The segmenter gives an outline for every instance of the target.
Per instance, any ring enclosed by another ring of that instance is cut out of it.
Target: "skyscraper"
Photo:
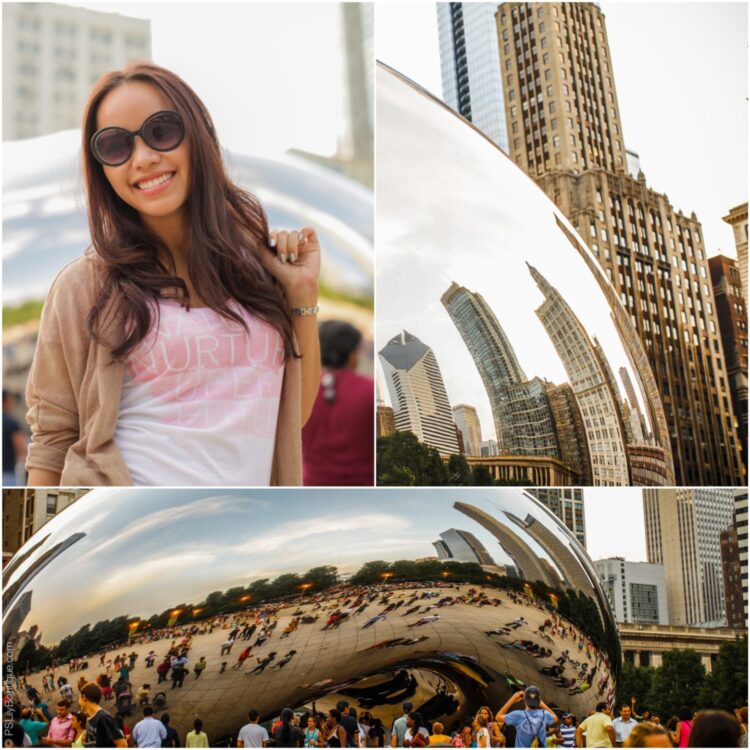
[[[35,137],[63,130],[80,127],[82,110],[92,85],[104,72],[122,67],[132,59],[148,59],[151,53],[150,21],[54,3],[9,3],[3,5],[3,140],[15,140]]]
[[[739,432],[743,464],[747,467],[748,410],[748,318],[745,298],[742,293],[740,274],[734,260],[722,255],[709,258],[709,267],[716,304],[716,309],[724,352],[734,413],[739,422]]]
[[[688,217],[673,209],[665,195],[648,188],[642,170],[634,178],[629,172],[603,13],[596,3],[501,3],[496,18],[511,158],[533,178],[576,227],[608,275],[639,332],[664,405],[678,485],[742,485],[744,475],[729,388],[700,224],[694,213]],[[662,471],[672,473],[668,456]]]
[[[481,456],[481,430],[478,416],[475,407],[464,404],[459,404],[452,408],[453,419],[463,438],[464,454],[471,456]]]
[[[582,325],[572,310],[556,289],[534,268],[534,267],[529,266],[530,273],[546,299],[536,312],[560,357],[579,406],[585,425],[591,460],[593,484],[597,486],[621,486],[630,484],[624,432],[616,400],[618,396],[612,392],[611,385],[602,367],[596,344],[592,342]]]
[[[720,543],[724,596],[726,619],[728,627],[737,628],[747,627],[744,609],[741,568],[739,556],[739,547],[738,530],[733,523],[729,528],[720,533]]]
[[[527,491],[542,503],[561,520],[584,548],[586,547],[586,539],[583,492],[582,488],[534,488]]]
[[[617,622],[639,624],[654,624],[669,625],[666,588],[664,566],[657,564],[625,561],[624,558],[615,557],[594,561],[594,565],[614,612]]]
[[[743,595],[743,603],[745,626],[747,628],[748,614],[748,490],[746,488],[734,490],[734,525],[737,531],[738,545],[738,553],[740,565],[741,584]]]
[[[452,108],[474,124],[499,146],[507,152],[508,146],[497,35],[494,26],[494,17],[496,6],[488,3],[452,3],[437,3],[438,23],[443,99]]]
[[[389,392],[397,431],[412,431],[420,441],[434,447],[443,454],[458,454],[458,443],[450,406],[439,366],[432,350],[415,336],[404,331],[391,339],[379,353]]]
[[[510,342],[494,313],[481,295],[470,291],[453,282],[440,299],[462,337],[473,359],[481,377],[491,405],[499,449],[506,454],[560,457],[555,431],[544,382],[537,378],[528,381]]]
[[[737,257],[737,267],[740,274],[742,294],[746,302],[750,296],[750,292],[748,289],[748,203],[746,202],[731,209],[727,215],[721,218],[733,228]]]
[[[578,403],[572,389],[568,383],[557,385],[546,383],[546,391],[557,433],[558,444],[560,449],[560,457],[563,463],[572,468],[578,474],[578,484],[582,486],[590,486],[592,482],[591,462],[585,427]]]
[[[726,488],[694,489],[643,489],[643,495],[647,556],[648,562],[663,565],[666,579],[669,620],[671,625],[721,625],[726,623],[721,557],[720,533],[732,524],[734,502],[734,490]]]

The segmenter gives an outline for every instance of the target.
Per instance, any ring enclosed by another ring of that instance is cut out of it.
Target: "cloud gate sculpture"
[[[590,237],[589,218],[581,216],[574,227],[544,192],[484,134],[418,85],[381,64],[377,70],[377,110],[378,176],[376,189],[378,334],[376,343],[398,430],[408,429],[443,452],[457,452],[429,442],[427,424],[439,417],[439,407],[409,389],[399,359],[408,359],[406,340],[432,349],[449,403],[475,406],[484,436],[496,439],[499,455],[542,458],[561,463],[571,485],[673,485],[674,469],[665,413],[646,352],[628,312],[602,266],[598,237]],[[403,346],[394,339],[403,333]]]
[[[388,490],[94,490],[47,523],[9,562],[3,577],[3,646],[15,655],[15,675],[23,675],[43,695],[42,679],[52,665],[75,686],[82,675],[91,680],[111,672],[117,654],[138,655],[129,677],[134,692],[146,682],[181,734],[200,716],[212,742],[236,733],[253,707],[267,720],[285,708],[327,710],[342,698],[382,719],[387,729],[407,699],[430,720],[441,720],[447,729],[485,704],[497,710],[513,692],[530,684],[539,686],[546,704],[584,716],[601,700],[613,702],[621,651],[615,622],[586,551],[555,516],[522,489]],[[188,673],[182,686],[159,680],[157,668],[169,651],[186,652]],[[193,668],[204,657],[207,665],[197,678]],[[131,723],[142,715],[134,705]]]

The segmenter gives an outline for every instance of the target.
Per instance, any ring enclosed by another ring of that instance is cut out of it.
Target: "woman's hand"
[[[266,268],[279,282],[283,287],[287,300],[291,307],[312,307],[318,303],[318,279],[320,268],[320,245],[314,228],[305,227],[298,231],[274,230],[269,231],[268,252],[263,253],[263,261]]]

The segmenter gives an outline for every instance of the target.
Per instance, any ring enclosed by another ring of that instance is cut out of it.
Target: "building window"
[[[541,47],[542,49],[546,49],[547,47],[547,39],[546,37],[542,37],[541,42]]]
[[[58,495],[55,493],[48,493],[46,497],[46,515],[54,515],[57,511],[57,501]]]

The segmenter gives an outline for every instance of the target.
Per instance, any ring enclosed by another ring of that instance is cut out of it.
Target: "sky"
[[[643,513],[642,490],[638,488],[627,488],[584,488],[584,503],[587,545],[587,550],[592,560],[596,560],[611,557],[621,557],[634,562],[646,562],[645,530]]]
[[[86,623],[119,615],[148,616],[179,604],[197,604],[212,592],[291,572],[302,573],[317,565],[334,564],[343,575],[355,573],[364,561],[435,557],[434,541],[448,528],[471,530],[499,565],[511,562],[492,534],[453,505],[458,500],[488,513],[519,533],[536,554],[555,563],[549,552],[511,521],[532,514],[563,542],[566,534],[556,531],[557,523],[516,488],[332,489],[128,489],[96,489],[53,518],[33,540],[46,554],[65,542],[69,543],[50,564],[38,569],[25,590],[32,591],[32,609],[26,625],[38,624],[49,644]],[[597,541],[589,550],[591,559],[618,554],[641,560],[636,549],[611,539],[613,519],[617,519],[616,537],[643,536],[636,523],[640,492],[633,490],[585,491],[588,539]],[[70,590],[72,560],[77,581],[85,581],[86,594],[75,608],[60,607],[60,594]],[[11,574],[10,586],[36,564],[33,556]],[[631,518],[628,524],[619,523],[619,515]]]
[[[85,3],[71,2],[79,7],[151,19],[152,59],[182,76],[203,100],[212,116],[223,145],[241,153],[277,156],[292,147],[326,155],[333,155],[343,128],[344,104],[343,92],[344,76],[338,3],[141,3],[137,2]]]
[[[709,256],[719,253],[735,256],[732,229],[720,219],[730,208],[747,200],[747,3],[651,3],[605,2],[600,4],[605,15],[626,147],[638,153],[649,187],[667,195],[675,208],[688,215],[694,210],[703,226],[704,240]],[[375,56],[440,97],[441,83],[435,3],[377,3]]]

